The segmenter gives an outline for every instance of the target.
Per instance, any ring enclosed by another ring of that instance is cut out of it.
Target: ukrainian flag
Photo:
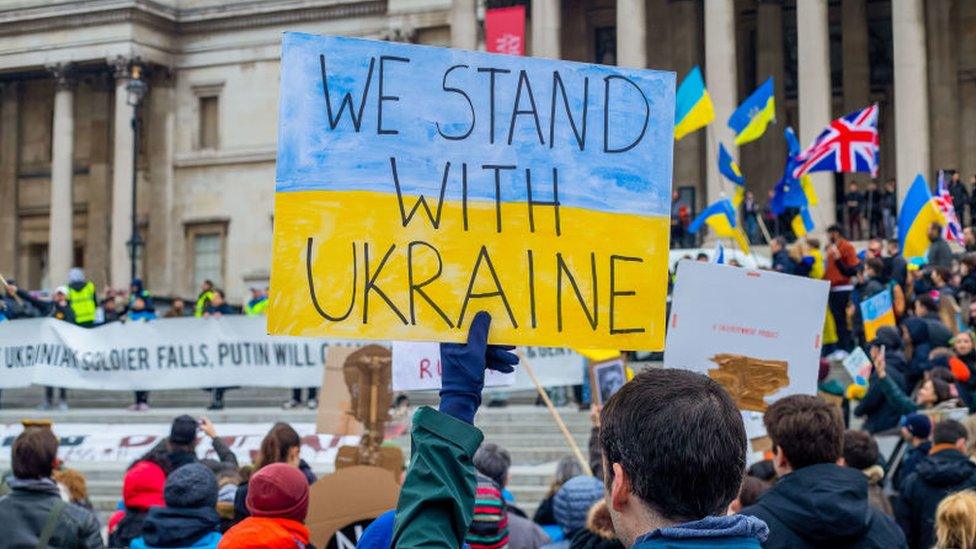
[[[929,228],[933,222],[945,223],[944,217],[936,206],[925,178],[920,174],[917,175],[904,200],[900,209],[898,224],[898,234],[902,247],[902,255],[908,259],[925,256],[930,244],[927,234]]]
[[[815,224],[807,206],[800,207],[800,212],[792,219],[791,226],[794,233],[798,238],[804,236],[814,229]]]
[[[804,174],[799,180],[802,190],[807,200],[808,205],[815,206],[819,204],[819,199],[809,174]]]
[[[745,253],[749,253],[748,241],[744,233],[737,223],[736,211],[729,199],[723,198],[710,205],[697,216],[688,229],[692,233],[696,233],[703,225],[707,224],[719,238],[733,238],[739,246]]]
[[[744,197],[745,187],[745,180],[738,165],[721,142],[720,145],[718,163],[719,170],[722,175],[736,186],[735,194],[732,199],[732,204],[736,209],[740,205]]]
[[[736,134],[734,145],[741,145],[755,140],[763,135],[769,123],[775,121],[774,81],[772,76],[758,88],[733,112],[728,121],[728,125]]]
[[[889,326],[894,327],[897,323],[894,315],[890,291],[887,290],[876,295],[861,302],[860,304],[866,340],[870,342],[875,339],[878,329],[885,326]]]
[[[676,102],[674,135],[676,141],[681,139],[686,135],[704,127],[714,120],[714,108],[709,94],[705,88],[704,81],[699,67],[695,65],[681,83],[676,92]]]

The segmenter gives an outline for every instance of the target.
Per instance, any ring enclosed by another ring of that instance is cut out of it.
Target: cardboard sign
[[[392,385],[394,391],[425,390],[440,390],[442,369],[439,344],[426,342],[393,342],[393,378]],[[512,386],[516,380],[516,373],[505,374],[492,370],[486,370],[485,381],[485,387]]]
[[[400,488],[398,480],[391,472],[378,467],[356,466],[342,469],[333,474],[322,477],[310,487],[308,514],[305,523],[309,530],[311,543],[318,547],[355,547],[359,537],[371,521],[385,512],[396,508]]]
[[[860,347],[855,347],[854,351],[843,360],[842,364],[854,382],[861,385],[866,385],[872,369],[872,363],[870,359]]]
[[[892,302],[891,292],[886,290],[861,302],[860,304],[866,341],[871,341],[875,339],[878,329],[885,326],[895,327],[896,323]],[[953,324],[949,324],[950,329]]]
[[[765,271],[755,271],[682,260],[678,265],[664,361],[665,367],[683,368],[709,375],[727,388],[741,409],[763,411],[769,403],[792,394],[816,394],[822,331],[829,288],[828,282]]]
[[[268,327],[273,334],[425,341],[464,341],[471,318],[481,309],[493,315],[490,337],[492,343],[651,350],[663,348],[672,162],[675,73],[451,50],[398,43],[285,33],[282,52],[274,247]]]

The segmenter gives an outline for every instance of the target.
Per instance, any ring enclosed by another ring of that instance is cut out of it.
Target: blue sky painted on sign
[[[395,156],[400,183],[405,194],[439,194],[446,161],[451,163],[446,192],[447,199],[461,200],[461,164],[467,163],[468,200],[495,201],[495,174],[484,165],[515,165],[518,169],[501,172],[499,188],[502,202],[526,200],[525,168],[532,169],[533,200],[551,200],[552,167],[559,169],[559,201],[565,206],[648,215],[669,215],[672,164],[675,74],[667,71],[638,70],[348,38],[286,33],[283,41],[276,191],[316,190],[365,190],[395,193],[390,158]],[[553,119],[554,71],[559,74],[577,132],[581,133],[585,79],[587,83],[585,149],[580,151],[561,92],[557,92]],[[384,61],[381,94],[389,99],[382,101],[382,128],[397,134],[379,134],[380,56],[407,58],[410,62]],[[350,92],[357,117],[364,90],[366,97],[357,133],[347,104],[338,116],[343,97]],[[324,57],[333,119],[340,118],[332,130],[324,93],[320,55]],[[606,153],[603,147],[621,148],[636,140],[646,124],[646,132],[632,149],[618,153]],[[513,110],[531,111],[529,87],[538,113],[538,131],[533,114],[513,115]],[[491,75],[494,74],[494,143],[491,139]],[[516,107],[520,71],[526,71],[520,98]],[[464,140],[446,140],[440,133],[455,136],[471,131]],[[465,91],[471,102],[458,92],[445,91],[442,86]],[[604,113],[609,81],[609,121]],[[489,73],[478,68],[511,71]],[[374,69],[366,87],[371,61]]]

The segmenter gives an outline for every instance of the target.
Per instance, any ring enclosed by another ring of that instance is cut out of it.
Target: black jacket
[[[861,471],[828,463],[804,467],[784,476],[753,505],[742,510],[741,514],[754,516],[766,522],[771,533],[762,547],[775,549],[832,548],[880,548],[889,549],[905,547],[905,538],[893,520],[869,505],[867,479]]]
[[[786,274],[794,274],[796,266],[794,261],[790,258],[789,253],[785,250],[781,250],[773,254],[772,259],[772,267],[774,271],[780,272]]]
[[[7,482],[12,492],[0,499],[0,547],[36,547],[41,533],[55,503],[61,500],[58,486],[51,479],[25,480],[12,478]],[[67,504],[63,508],[48,544],[48,548],[97,549],[103,547],[99,524],[93,513],[77,505]]]
[[[946,495],[964,489],[976,487],[976,465],[963,454],[954,448],[947,448],[921,459],[915,467],[915,472],[906,477],[895,505],[895,515],[907,538],[911,548],[928,548],[934,545],[934,526],[936,506]]]
[[[114,548],[129,547],[130,543],[136,538],[142,535],[143,525],[148,514],[148,510],[143,511],[127,510],[125,514],[108,537],[108,547]]]
[[[867,416],[863,425],[864,430],[872,434],[890,429],[898,425],[902,413],[896,405],[888,401],[874,373],[872,373],[869,380],[868,390],[864,397],[854,410],[854,414],[858,417]],[[907,366],[904,356],[899,350],[886,350],[885,357],[888,377],[906,394],[910,392],[902,373]]]
[[[142,537],[147,545],[155,547],[183,547],[190,546],[205,536],[216,531],[220,522],[216,509],[212,507],[194,508],[184,508],[154,507],[149,510],[143,524]]]

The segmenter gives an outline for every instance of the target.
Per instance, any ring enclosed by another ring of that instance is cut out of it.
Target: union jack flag
[[[793,176],[798,179],[807,173],[821,171],[828,171],[849,173],[860,172],[869,172],[873,178],[877,176],[879,147],[879,136],[877,128],[878,114],[878,105],[874,104],[866,108],[849,114],[831,122],[809,147],[797,156],[798,165],[794,170]]]
[[[946,221],[943,230],[943,238],[948,241],[952,241],[963,244],[962,229],[955,211],[952,197],[949,192],[945,183],[944,173],[941,169],[938,176],[936,193],[933,200],[938,210],[942,214]]]

